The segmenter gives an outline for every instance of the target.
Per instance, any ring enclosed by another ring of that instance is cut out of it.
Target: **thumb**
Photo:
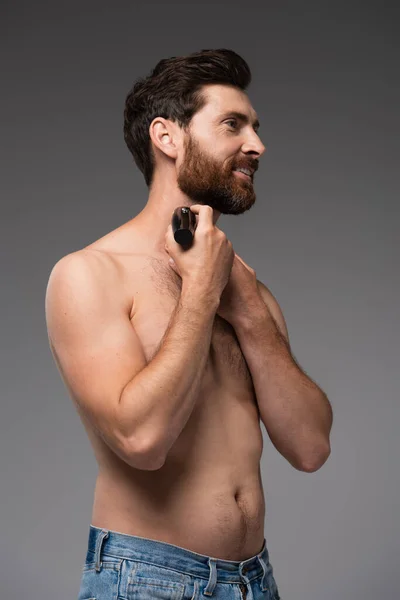
[[[171,267],[175,272],[176,273],[180,276],[180,273],[174,260],[170,257],[168,262]]]

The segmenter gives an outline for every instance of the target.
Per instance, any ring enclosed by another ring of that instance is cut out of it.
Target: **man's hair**
[[[124,113],[124,138],[137,166],[143,174],[148,187],[150,187],[153,177],[155,162],[149,131],[150,124],[157,116],[176,122],[187,132],[193,115],[206,105],[206,98],[201,87],[208,84],[226,84],[245,90],[251,82],[251,71],[245,60],[232,50],[226,49],[205,49],[186,56],[161,59],[148,76],[137,80],[126,97]]]

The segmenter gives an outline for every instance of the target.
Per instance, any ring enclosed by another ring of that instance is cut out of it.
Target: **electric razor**
[[[182,246],[191,246],[193,239],[196,226],[196,215],[190,209],[190,207],[184,206],[180,207],[177,207],[174,211],[171,224],[175,241]]]

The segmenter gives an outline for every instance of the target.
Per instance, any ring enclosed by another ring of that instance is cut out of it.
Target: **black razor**
[[[173,214],[171,223],[175,241],[182,246],[191,246],[193,239],[196,226],[196,216],[190,209],[190,207],[182,206],[175,209]]]

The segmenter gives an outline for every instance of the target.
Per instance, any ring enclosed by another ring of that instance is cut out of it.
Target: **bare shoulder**
[[[79,273],[83,270],[90,271],[93,276],[98,276],[101,281],[106,285],[110,283],[109,279],[115,278],[119,271],[116,262],[111,255],[93,248],[84,248],[65,255],[55,263],[52,272],[56,270],[73,276],[74,272]]]
[[[129,303],[129,298],[126,297],[122,270],[113,256],[105,252],[99,251],[93,248],[85,248],[70,253],[64,256],[55,263],[50,274],[48,284],[48,291],[53,283],[60,282],[68,283],[71,289],[74,289],[74,294],[84,291],[86,284],[95,283],[96,287],[100,294],[106,296],[113,295],[113,302],[121,303],[121,307],[126,309],[130,308]]]

